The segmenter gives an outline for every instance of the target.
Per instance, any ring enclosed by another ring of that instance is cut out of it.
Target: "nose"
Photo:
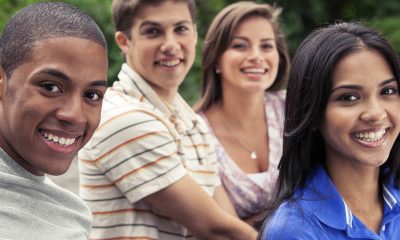
[[[364,110],[360,117],[363,121],[374,123],[378,123],[385,119],[387,117],[387,113],[386,110],[381,102],[377,100],[370,100],[366,105]]]
[[[259,48],[255,46],[251,48],[248,59],[251,61],[256,62],[257,62],[257,63],[262,61],[263,60],[261,52]]]
[[[83,101],[81,96],[75,96],[68,99],[67,99],[65,103],[59,108],[56,114],[57,119],[58,119],[64,123],[70,125],[82,125],[86,123],[86,119],[85,114],[83,107]]]
[[[165,39],[163,43],[162,42],[161,50],[164,54],[169,55],[175,55],[180,48],[180,45],[174,33],[167,33],[165,37]]]

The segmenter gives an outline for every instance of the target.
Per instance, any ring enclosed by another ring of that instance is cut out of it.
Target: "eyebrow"
[[[70,83],[71,79],[69,76],[62,72],[58,70],[50,68],[46,68],[39,71],[38,74],[47,74],[63,80]],[[101,86],[108,87],[108,85],[107,80],[96,80],[91,82],[90,81],[90,86]]]
[[[159,22],[148,20],[145,21],[140,24],[139,29],[146,26],[147,25],[157,26],[161,26],[162,24]],[[177,26],[183,24],[193,24],[193,22],[186,20],[182,20],[184,21],[180,21],[173,24],[175,26]]]
[[[247,41],[250,40],[246,37],[238,36],[234,36],[233,35],[232,40],[237,39],[239,39]],[[260,40],[263,42],[266,41],[275,41],[275,39],[273,38],[265,38]]]
[[[338,91],[336,90],[342,89],[346,89],[361,90],[363,86],[357,85],[347,84],[349,85],[344,84],[336,87],[331,90],[331,92]],[[394,78],[390,78],[392,79],[388,79],[383,81],[378,85],[381,87],[388,84],[392,82],[394,82],[398,81]]]

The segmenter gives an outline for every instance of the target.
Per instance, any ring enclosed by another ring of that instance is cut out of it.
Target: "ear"
[[[122,32],[121,31],[117,31],[115,34],[115,39],[117,44],[122,52],[126,55],[128,51],[129,46],[128,45],[129,40],[128,36],[127,36]]]

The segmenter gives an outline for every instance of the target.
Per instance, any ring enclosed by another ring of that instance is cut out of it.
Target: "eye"
[[[61,92],[60,88],[57,85],[57,84],[50,82],[42,82],[41,85],[41,87],[47,91],[51,92],[52,93],[57,93]]]
[[[232,43],[232,48],[234,49],[241,50],[245,50],[247,47],[247,45],[243,43],[234,43],[233,45]]]
[[[159,29],[155,28],[148,28],[144,30],[144,35],[145,35],[151,38],[154,37],[156,37],[160,35],[161,33],[161,31]]]
[[[338,100],[340,101],[347,102],[351,102],[355,101],[359,99],[359,96],[352,94],[344,94],[340,96],[339,96]]]
[[[262,44],[261,47],[262,49],[267,50],[274,49],[274,45],[270,43],[264,43],[266,44]]]
[[[98,101],[102,99],[103,98],[103,94],[98,92],[88,92],[84,94],[84,97],[87,98],[92,101]]]
[[[189,30],[189,28],[185,26],[180,26],[176,27],[175,31],[179,33],[183,33]]]
[[[382,88],[381,95],[389,95],[398,94],[398,89],[393,87],[388,87],[383,89]]]

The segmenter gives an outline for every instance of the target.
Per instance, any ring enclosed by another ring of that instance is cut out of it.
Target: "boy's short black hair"
[[[9,78],[12,74],[13,70],[30,59],[32,50],[35,43],[48,39],[62,37],[74,37],[86,39],[96,42],[107,49],[106,41],[102,32],[92,18],[82,11],[75,7],[61,2],[47,2],[32,4],[18,11],[14,16],[10,18],[0,36],[0,66]]]

